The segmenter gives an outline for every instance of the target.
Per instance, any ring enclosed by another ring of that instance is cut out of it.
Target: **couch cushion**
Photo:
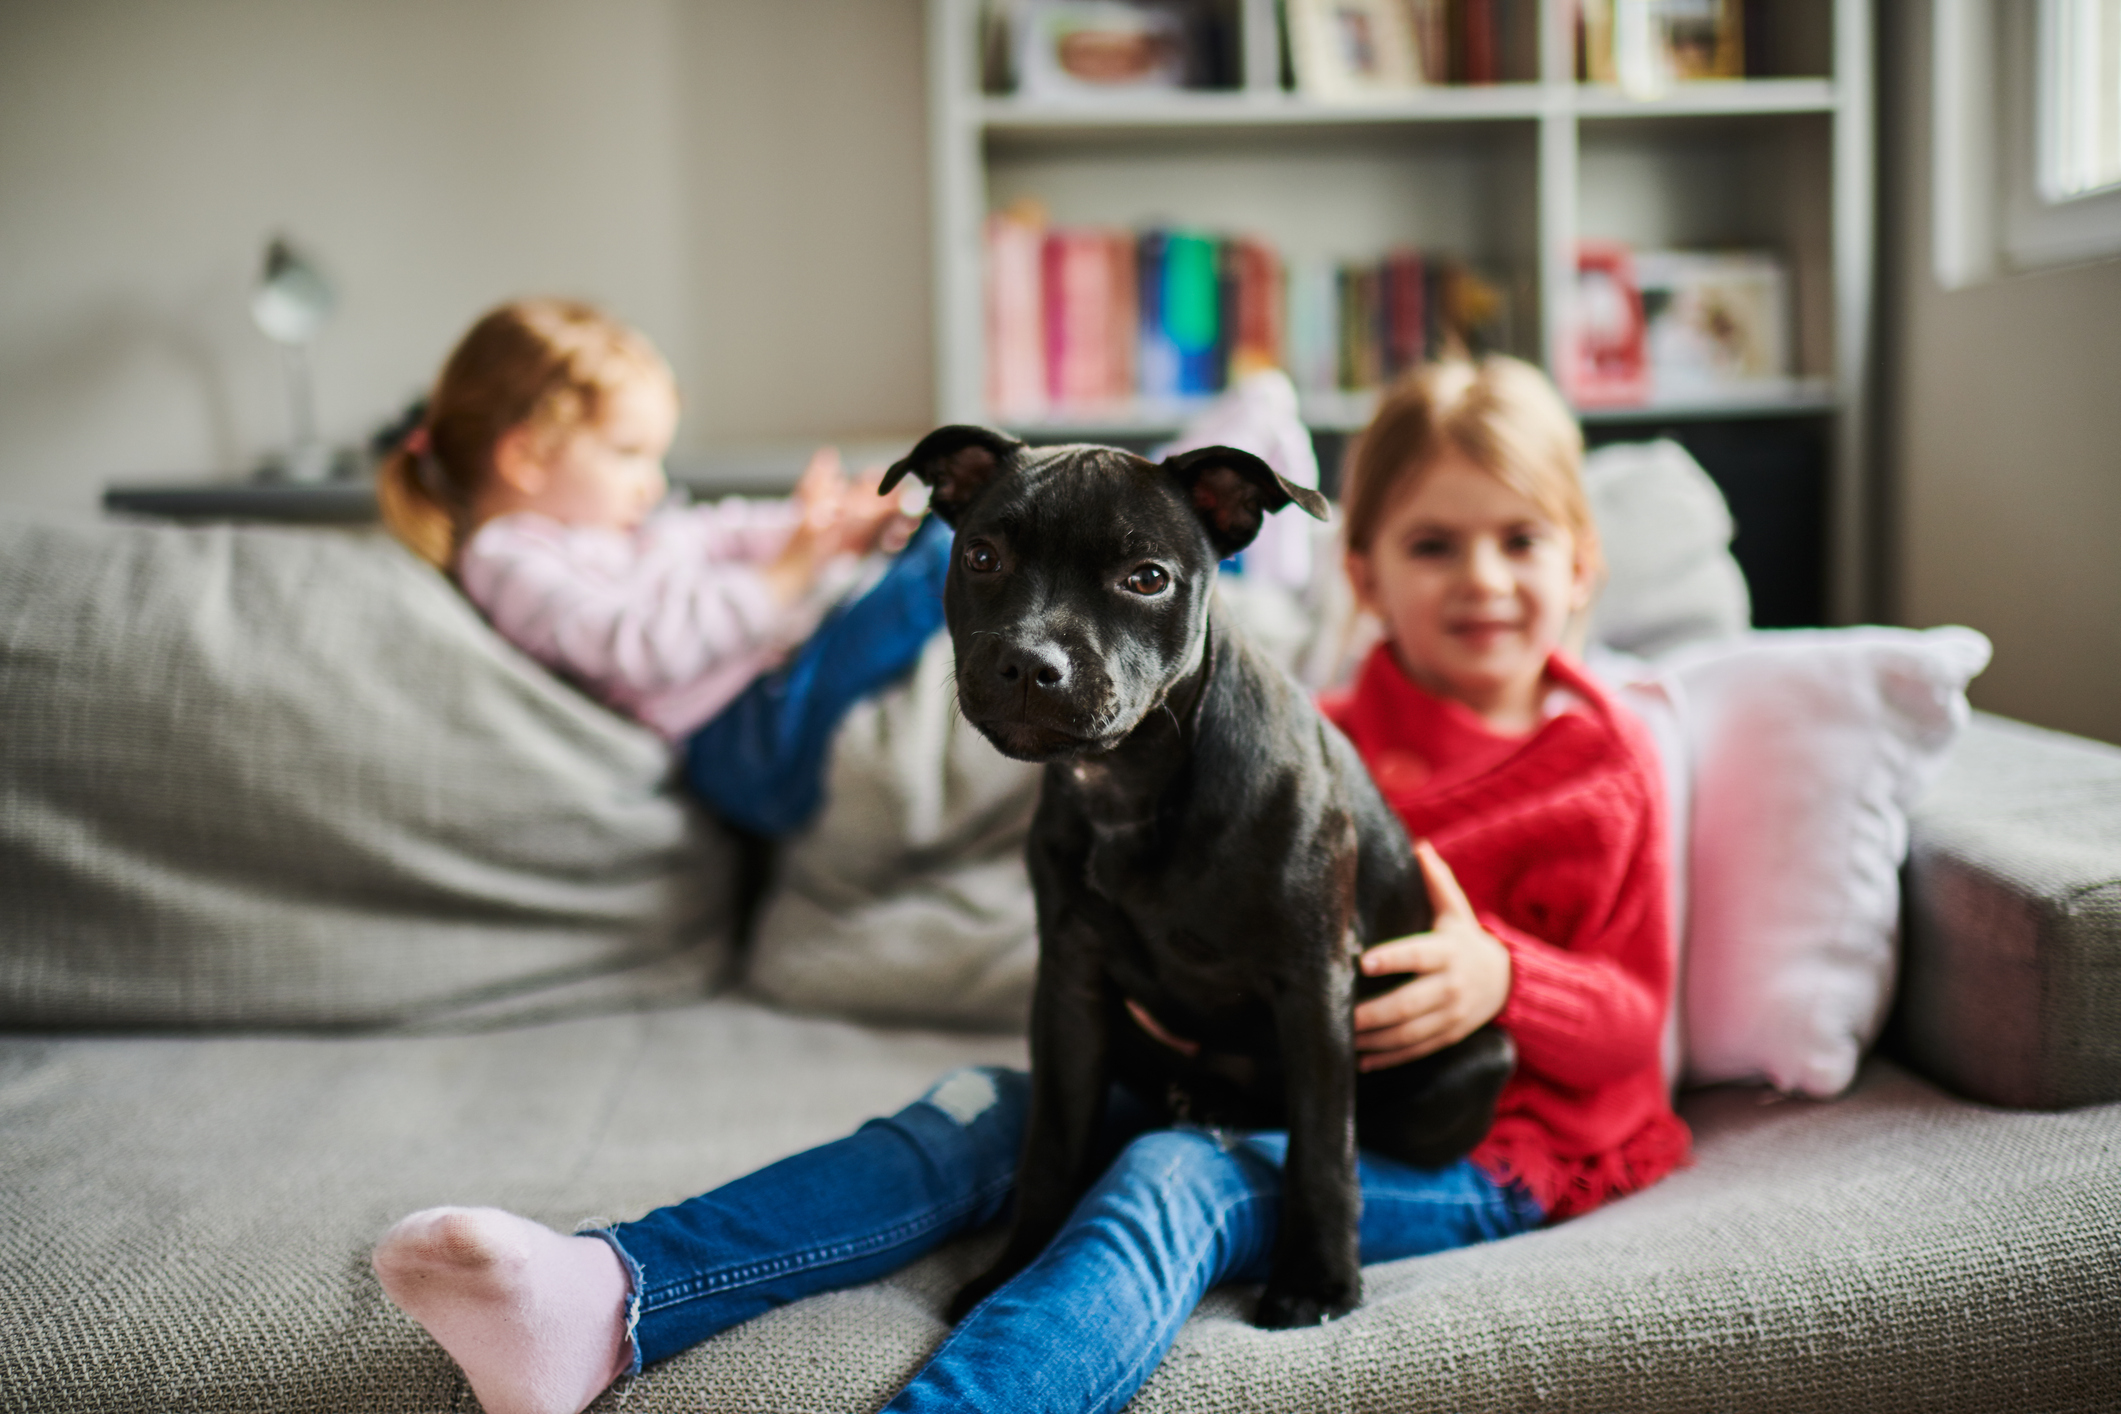
[[[755,991],[787,1007],[895,1023],[1021,1030],[1026,1022],[1036,964],[1036,923],[1022,851],[1043,768],[1005,758],[957,710],[952,646],[946,634],[936,634],[907,679],[854,706],[834,738],[824,808],[812,826],[784,844],[748,949],[748,982]]]
[[[597,707],[501,642],[446,581],[381,535],[340,531],[2,524],[0,531],[0,1025],[278,1026],[443,1023],[672,996],[696,998],[723,960],[725,849],[668,786],[669,753],[657,738]]]
[[[1913,813],[1901,993],[1891,1041],[1900,1054],[1943,1083],[1973,1098],[2004,1105],[2060,1107],[2121,1100],[2121,749],[1987,715],[1976,715],[1939,782]]]
[[[466,1036],[0,1040],[0,1383],[21,1406],[48,1411],[423,1411],[471,1406],[447,1358],[382,1297],[364,1262],[369,1243],[407,1209],[442,1202],[501,1204],[566,1229],[589,1214],[627,1219],[902,1105],[951,1064],[1021,1061],[1020,1041],[865,1029],[723,1001]],[[2121,1106],[2060,1115],[1999,1113],[1960,1103],[1877,1061],[1841,1101],[1763,1103],[1761,1091],[1725,1089],[1689,1097],[1698,1164],[1595,1215],[1488,1247],[1371,1268],[1365,1308],[1318,1331],[1261,1333],[1243,1321],[1254,1291],[1213,1292],[1133,1407],[1138,1411],[1638,1410],[1959,1411],[2103,1409],[2121,1380],[2121,1190],[2112,1182]],[[993,1248],[979,1239],[946,1248],[890,1280],[785,1307],[655,1367],[596,1407],[635,1413],[874,1409],[942,1338],[941,1304]]]
[[[1689,644],[1728,638],[1750,627],[1750,599],[1743,575],[1729,549],[1736,528],[1720,491],[1708,474],[1677,442],[1661,438],[1650,442],[1610,444],[1592,451],[1584,458],[1583,477],[1609,571],[1592,610],[1591,641],[1619,652],[1652,658]]]

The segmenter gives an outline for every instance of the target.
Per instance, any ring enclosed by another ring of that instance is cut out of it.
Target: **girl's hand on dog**
[[[1354,1015],[1359,1068],[1368,1072],[1425,1056],[1465,1038],[1499,1013],[1508,998],[1512,975],[1508,948],[1482,928],[1446,862],[1425,840],[1413,846],[1436,910],[1432,931],[1378,944],[1366,950],[1359,962],[1364,975],[1415,973],[1413,980],[1357,1006]]]

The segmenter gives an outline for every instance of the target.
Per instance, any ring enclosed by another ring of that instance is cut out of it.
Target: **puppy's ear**
[[[1185,490],[1219,555],[1226,558],[1248,546],[1259,532],[1266,514],[1293,503],[1321,521],[1329,517],[1329,503],[1318,491],[1286,481],[1257,455],[1226,446],[1210,446],[1167,457],[1162,466]]]
[[[879,493],[890,493],[909,471],[931,487],[931,507],[944,522],[955,526],[962,513],[994,477],[999,468],[1025,446],[1024,442],[997,431],[979,426],[956,425],[940,428],[922,439],[907,456],[887,469]]]

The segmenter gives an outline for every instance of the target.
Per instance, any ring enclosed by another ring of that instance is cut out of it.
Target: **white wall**
[[[591,297],[644,328],[677,364],[688,402],[677,461],[725,443],[919,431],[929,412],[922,49],[919,0],[376,0],[331,4],[293,0],[0,0],[0,505],[87,513],[107,482],[230,477],[286,438],[286,409],[274,351],[247,321],[246,299],[268,237],[284,231],[314,253],[340,286],[343,306],[315,350],[321,419],[330,436],[356,438],[427,382],[452,340],[482,308],[511,295],[544,291]]]
[[[2121,744],[2121,260],[2011,277],[1950,293],[1931,276],[1927,5],[1891,6],[1880,52],[1891,67],[1885,88],[1887,241],[1883,255],[1887,364],[1884,405],[1890,481],[1892,600],[1898,618],[1910,624],[1967,623],[1995,641],[1995,661],[1971,691],[1977,706]]]

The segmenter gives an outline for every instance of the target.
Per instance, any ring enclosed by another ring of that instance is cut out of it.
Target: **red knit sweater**
[[[1553,1219],[1574,1215],[1649,1184],[1688,1160],[1690,1133],[1671,1110],[1659,1043],[1674,984],[1664,798],[1654,751],[1643,728],[1562,654],[1550,660],[1549,677],[1582,700],[1521,737],[1499,736],[1463,705],[1434,696],[1409,680],[1385,644],[1365,662],[1352,690],[1322,698],[1321,709],[1352,739],[1388,801],[1417,838],[1428,838],[1449,865],[1483,924],[1511,952],[1512,990],[1496,1022],[1516,1040],[1520,1066],[1500,1097],[1495,1127],[1471,1157],[1492,1177],[1522,1181]]]

